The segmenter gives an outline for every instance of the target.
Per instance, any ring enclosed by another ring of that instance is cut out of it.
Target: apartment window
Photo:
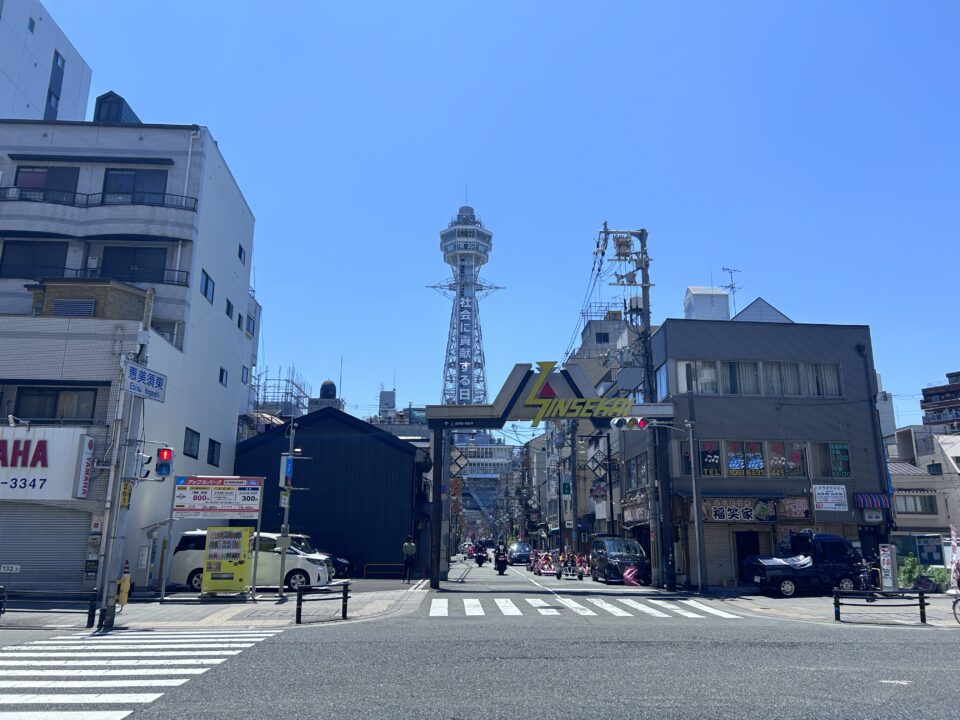
[[[759,369],[759,364],[754,361],[742,361],[738,363],[739,377],[741,393],[745,395],[760,395],[761,391]]]
[[[769,443],[769,473],[771,477],[796,477],[807,478],[806,446],[802,443],[779,441]]]
[[[242,245],[238,245],[238,257],[241,263],[245,264],[246,255],[246,251]]]
[[[139,282],[160,283],[164,282],[167,248],[152,248],[109,246],[103,249],[100,275],[105,278],[110,278],[126,282]]]
[[[929,463],[926,467],[928,474],[933,475],[943,475],[942,464],[940,463]]]
[[[200,443],[200,434],[189,427],[186,427],[184,436],[183,453],[184,455],[192,458],[198,459]]]
[[[208,442],[207,459],[207,463],[214,466],[219,467],[221,451],[221,443],[209,438]]]
[[[796,363],[781,363],[780,366],[782,381],[783,395],[788,396],[797,396],[801,395],[800,375],[799,365]]]
[[[0,277],[40,280],[45,277],[64,277],[68,246],[67,242],[22,241],[5,240],[0,258]]]
[[[597,332],[595,335],[595,342],[598,344],[608,344],[610,341],[608,332]]]
[[[780,363],[776,362],[763,362],[763,371],[764,394],[768,396],[778,396],[783,395],[783,386],[780,371]]]
[[[219,383],[225,387],[227,386],[228,378],[228,371],[221,366],[219,369]]]
[[[17,393],[14,414],[18,417],[29,420],[89,420],[93,418],[96,404],[96,389],[80,388],[20,387]]]
[[[119,204],[164,205],[167,180],[167,170],[125,169],[106,169],[104,176],[102,204]]]
[[[718,388],[717,363],[713,361],[677,361],[677,367],[679,392],[682,394],[687,392],[687,375],[689,367],[693,380],[693,392],[697,394],[717,394]]]
[[[935,495],[898,495],[894,496],[894,506],[897,513],[902,514],[937,514],[938,512]]]
[[[248,314],[246,320],[246,332],[252,336],[255,334],[255,321],[253,317]]]
[[[232,303],[229,299],[226,299],[226,304],[225,311],[227,316],[232,320],[234,315],[234,307]]]
[[[58,109],[59,103],[59,96],[52,90],[48,90],[47,105],[50,108],[55,111]]]
[[[242,313],[238,313],[237,322],[237,326],[238,330],[242,330],[243,328],[243,320],[244,316]]]
[[[248,367],[244,365],[241,372],[241,382],[244,384],[248,384],[249,380],[250,371]]]
[[[202,268],[201,273],[201,278],[200,289],[203,296],[212,304],[214,299],[215,287],[215,283],[209,275]]]
[[[714,440],[704,440],[699,442],[700,466],[700,475],[710,477],[718,477],[722,475],[722,471],[720,441]]]
[[[23,200],[72,205],[76,203],[76,193],[79,174],[79,168],[59,166],[41,167],[22,166],[17,168],[14,184],[18,189],[20,199]]]
[[[55,65],[58,69],[63,70],[65,66],[65,61],[62,55],[55,51],[54,60]]]
[[[815,464],[815,476],[820,477],[826,477],[838,479],[850,478],[852,476],[850,459],[849,446],[845,443],[816,443],[813,445]]]
[[[722,393],[726,395],[733,395],[740,394],[740,390],[738,370],[738,363],[734,362],[720,362],[721,372]]]
[[[34,33],[36,24],[34,19],[33,17],[29,17],[28,19],[27,28],[30,33]]]

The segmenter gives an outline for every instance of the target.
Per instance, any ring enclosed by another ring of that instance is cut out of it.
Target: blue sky
[[[722,281],[722,266],[739,268],[740,307],[760,295],[798,322],[869,324],[884,388],[896,394],[899,423],[919,422],[919,389],[960,368],[956,273],[960,143],[959,6],[956,2],[701,2],[288,2],[157,2],[45,0],[48,9],[94,70],[91,98],[109,89],[123,94],[146,122],[197,123],[210,127],[257,217],[254,264],[257,294],[264,307],[262,366],[295,365],[316,390],[343,365],[343,394],[353,414],[372,412],[380,386],[396,385],[398,403],[438,403],[450,304],[426,287],[446,277],[438,237],[466,194],[495,238],[485,277],[504,288],[480,307],[492,395],[514,363],[561,358],[579,318],[599,225],[649,229],[655,320],[681,316],[684,288]]]

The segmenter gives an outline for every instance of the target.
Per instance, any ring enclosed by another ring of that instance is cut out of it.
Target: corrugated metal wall
[[[96,575],[85,573],[91,517],[90,513],[48,504],[6,502],[0,504],[0,525],[4,539],[0,543],[0,565],[10,564],[19,568],[16,573],[0,574],[0,585],[15,590],[44,590],[54,592],[74,592],[94,589]]]
[[[419,535],[415,530],[415,448],[363,422],[332,409],[325,409],[297,419],[296,445],[308,459],[294,462],[294,487],[307,489],[293,491],[291,500],[290,530],[310,534],[318,548],[351,559],[358,575],[362,576],[364,565],[381,563],[399,564],[402,543],[408,534]],[[266,532],[279,532],[284,514],[279,502],[278,470],[280,454],[289,448],[284,427],[240,444],[236,451],[235,474],[267,477],[262,529]],[[426,563],[428,555],[426,547],[420,547],[418,563]]]

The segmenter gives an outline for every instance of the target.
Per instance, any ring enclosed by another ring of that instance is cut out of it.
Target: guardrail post
[[[347,619],[348,604],[348,600],[349,580],[343,584],[342,604],[342,608],[341,615],[342,619]]]
[[[86,628],[88,629],[93,628],[96,620],[96,608],[97,600],[95,592],[89,599]]]
[[[295,623],[296,625],[302,624],[302,616],[303,594],[303,587],[297,587],[297,594]]]
[[[919,593],[919,598],[920,620],[922,624],[926,624],[926,603],[924,597],[924,592],[921,590]]]
[[[834,589],[834,617],[835,621],[840,622],[841,619],[840,614],[840,606],[841,606],[839,594],[837,589]]]

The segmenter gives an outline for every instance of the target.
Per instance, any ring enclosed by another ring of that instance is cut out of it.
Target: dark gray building
[[[407,535],[413,535],[418,547],[416,577],[422,577],[429,566],[429,514],[424,512],[429,500],[424,491],[427,453],[365,422],[329,406],[296,419],[295,443],[303,458],[295,461],[290,513],[290,532],[309,534],[317,548],[351,560],[357,577],[400,577],[401,547]],[[283,516],[278,478],[280,457],[289,447],[289,422],[238,444],[234,472],[242,476],[263,476],[267,478],[262,520],[263,532],[280,532]]]
[[[811,530],[834,533],[860,543],[868,554],[889,534],[889,485],[875,404],[877,388],[868,326],[798,324],[787,321],[728,321],[668,320],[651,336],[659,401],[674,403],[674,425],[682,428],[689,415],[687,371],[690,367],[696,436],[693,457],[700,486],[709,584],[716,586],[751,582],[742,572],[742,561],[751,554],[776,552],[789,544],[790,533]],[[660,431],[670,439],[662,458],[673,484],[674,555],[680,583],[696,575],[696,545],[691,497],[691,454],[685,432]],[[655,471],[652,451],[638,435],[626,447],[624,524],[647,545],[650,541],[648,490]]]

